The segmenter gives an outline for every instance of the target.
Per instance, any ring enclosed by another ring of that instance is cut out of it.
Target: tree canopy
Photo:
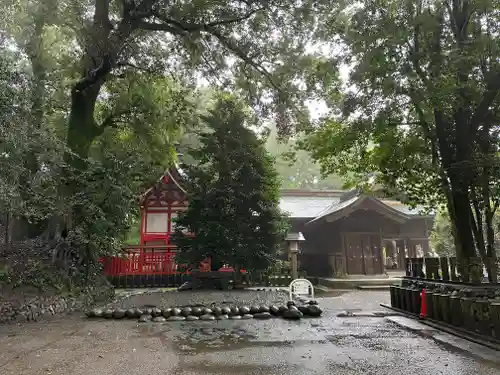
[[[340,39],[345,47],[341,60],[352,67],[349,79],[352,88],[346,92],[341,114],[324,119],[305,145],[326,171],[340,173],[353,166],[358,182],[375,177],[389,189],[405,193],[410,202],[436,207],[445,203],[453,224],[455,243],[464,277],[468,277],[468,259],[479,253],[487,266],[494,257],[492,219],[500,198],[498,191],[498,128],[497,124],[500,69],[498,62],[498,2],[493,0],[482,1],[430,1],[376,0],[362,3],[352,3],[345,10],[342,17],[332,20],[332,27],[320,29],[323,38]],[[496,272],[489,265],[490,277],[496,277]]]
[[[308,151],[302,150],[297,147],[303,136],[301,133],[297,134],[292,138],[284,139],[280,139],[276,127],[271,127],[266,143],[266,148],[270,154],[275,157],[276,169],[279,175],[281,182],[281,187],[285,189],[341,189],[345,186],[343,178],[335,174],[322,176],[319,163],[313,160]]]
[[[176,221],[174,240],[178,246],[180,261],[193,264],[210,257],[214,266],[217,270],[224,264],[229,264],[236,270],[243,269],[266,269],[272,262],[284,238],[285,221],[279,207],[279,180],[273,165],[273,159],[265,150],[263,142],[259,140],[254,132],[246,127],[248,118],[243,105],[232,97],[223,97],[203,119],[210,129],[200,135],[201,147],[190,151],[197,163],[186,167],[187,186],[189,205],[187,210],[181,213]]]

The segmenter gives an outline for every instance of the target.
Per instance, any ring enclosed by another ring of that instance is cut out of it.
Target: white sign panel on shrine
[[[309,296],[309,294],[313,300],[314,298],[314,288],[312,284],[309,280],[305,279],[297,279],[295,280],[294,280],[290,283],[289,288],[290,300],[292,300],[293,296],[293,295],[300,296]]]
[[[146,233],[168,233],[168,213],[155,213],[149,212],[147,215],[146,229]]]

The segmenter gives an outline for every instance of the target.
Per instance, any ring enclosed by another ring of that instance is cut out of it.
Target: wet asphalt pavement
[[[306,319],[296,322],[277,319],[258,321],[177,322],[140,324],[134,321],[88,320],[79,316],[72,316],[44,323],[27,324],[21,327],[0,327],[0,375],[35,375],[43,374],[62,375],[92,375],[96,374],[117,375],[139,375],[161,374],[194,375],[202,374],[289,375],[352,375],[356,374],[379,375],[438,375],[479,375],[500,374],[500,366],[492,362],[482,361],[469,355],[438,344],[434,340],[403,329],[381,317],[366,316],[339,318],[338,313],[348,310],[360,313],[384,310],[378,304],[388,302],[388,292],[355,291],[335,297],[317,298],[325,313],[321,319]],[[142,304],[154,297],[136,297],[125,303]]]

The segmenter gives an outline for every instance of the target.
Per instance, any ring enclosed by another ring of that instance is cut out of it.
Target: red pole
[[[140,244],[143,245],[144,245],[144,239],[146,223],[146,217],[147,211],[145,207],[143,206],[141,206],[140,210],[141,214],[140,233]]]
[[[425,319],[427,315],[426,298],[426,288],[422,289],[420,296],[421,296],[421,306],[420,319]]]

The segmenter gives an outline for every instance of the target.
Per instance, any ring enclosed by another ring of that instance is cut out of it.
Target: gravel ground
[[[230,291],[185,291],[181,292],[173,291],[163,293],[159,292],[136,295],[121,300],[110,305],[112,307],[119,307],[126,309],[136,307],[140,308],[147,307],[158,307],[163,308],[174,307],[197,306],[204,306],[208,307],[217,306],[239,306],[264,305],[282,305],[287,303],[289,297],[287,292],[277,289],[261,291],[252,290]]]
[[[500,367],[495,363],[477,359],[468,352],[461,352],[438,344],[430,337],[420,335],[403,329],[381,317],[359,317],[337,318],[339,311],[380,311],[379,303],[388,301],[388,292],[354,291],[335,297],[317,299],[325,313],[320,319],[303,319],[299,321],[289,321],[281,319],[237,321],[145,323],[140,325],[134,320],[89,320],[76,315],[41,324],[28,324],[18,327],[0,327],[0,375],[7,375],[135,375],[158,374],[201,375],[412,375],[500,375]],[[132,297],[120,303],[122,307],[140,306],[146,304],[161,306],[221,303],[227,300],[237,304],[281,303],[289,298],[285,292],[246,292],[158,293]]]

